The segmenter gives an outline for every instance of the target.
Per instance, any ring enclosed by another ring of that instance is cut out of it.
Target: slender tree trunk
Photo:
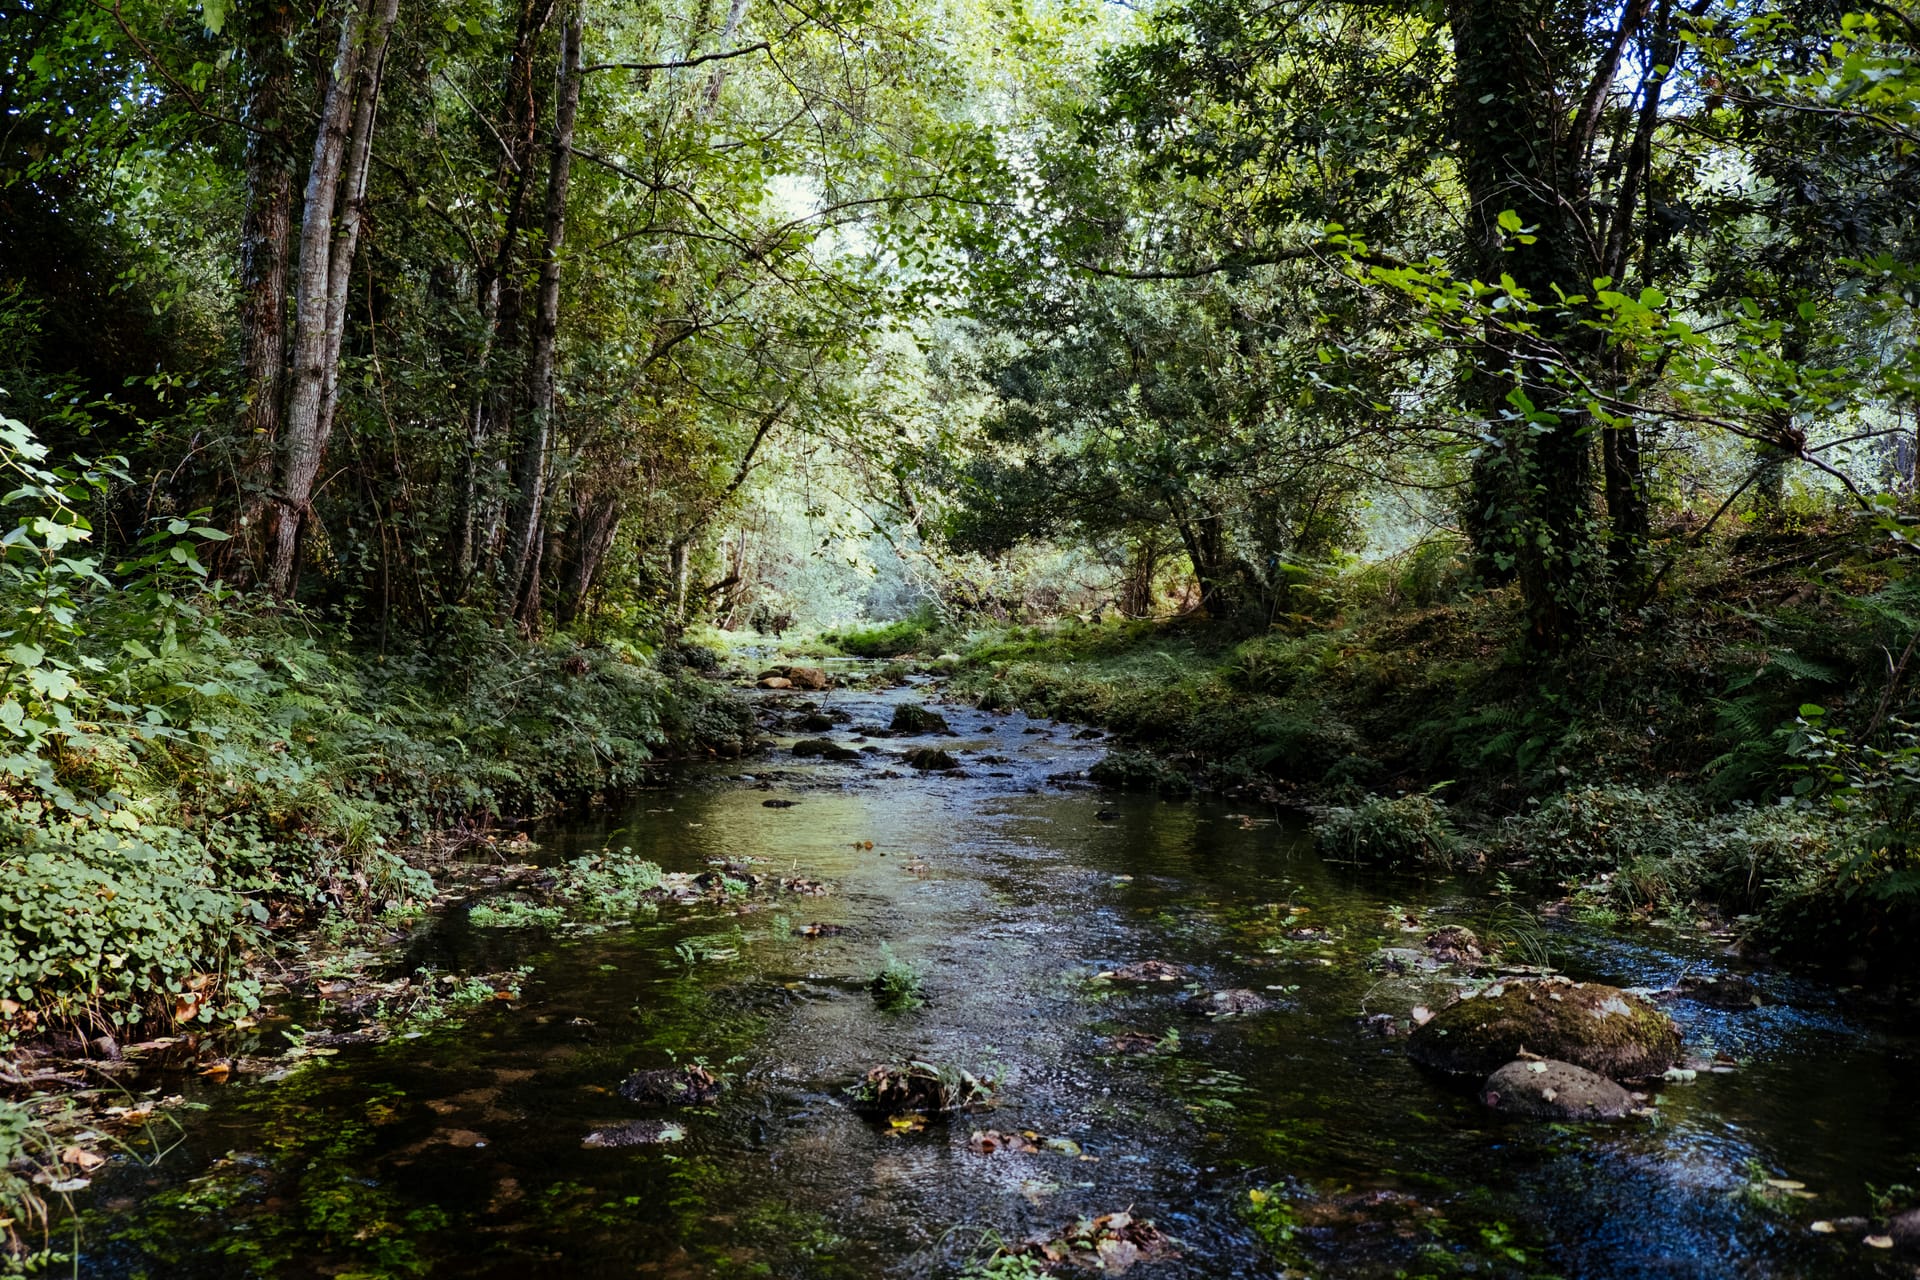
[[[288,272],[294,176],[288,125],[293,103],[294,63],[289,46],[297,26],[291,4],[267,0],[246,7],[247,133],[245,164],[247,203],[241,233],[241,303],[242,355],[245,383],[237,477],[232,571],[244,573],[264,559],[260,535],[284,404]]]
[[[291,593],[300,536],[330,433],[349,277],[357,242],[378,97],[388,39],[397,14],[397,0],[376,0],[347,11],[322,111],[306,193],[301,234],[290,389],[277,470],[266,582],[277,595]]]
[[[1153,606],[1153,583],[1158,568],[1159,548],[1151,536],[1135,541],[1131,547],[1124,579],[1120,607],[1124,615],[1130,618],[1145,618],[1151,614]]]
[[[731,0],[720,41],[720,51],[731,48],[744,18],[750,0]],[[727,63],[723,61],[714,64],[708,83],[705,96],[705,113],[710,116],[717,108],[727,71]]]
[[[540,591],[527,588],[530,574],[537,578],[536,554],[542,520],[545,483],[555,401],[555,365],[560,304],[560,279],[574,135],[578,111],[583,20],[576,0],[564,32],[556,85],[555,138],[547,194],[543,250],[538,278],[532,344],[527,373],[528,411],[514,466],[514,505],[508,528],[505,600],[518,604],[518,614],[525,622],[528,603],[537,612]]]
[[[577,503],[570,549],[562,575],[556,602],[556,622],[563,627],[571,625],[596,582],[601,565],[616,536],[622,513],[622,506],[616,494],[582,493]]]
[[[449,584],[452,597],[462,598],[472,580],[476,562],[498,528],[498,504],[482,488],[496,443],[511,433],[517,369],[499,369],[501,352],[519,352],[523,294],[518,266],[520,229],[524,225],[536,149],[538,99],[534,70],[540,39],[553,12],[553,0],[527,0],[521,8],[502,95],[501,153],[492,185],[503,213],[492,248],[476,262],[476,299],[481,321],[481,335],[472,375],[474,389],[468,413],[466,448],[450,526]]]
[[[1777,518],[1785,507],[1784,483],[1789,463],[1798,455],[1803,441],[1791,410],[1785,408],[1768,413],[1767,425],[1773,439],[1755,443],[1754,449],[1761,463],[1760,474],[1754,488],[1753,507],[1756,513],[1767,518]],[[1794,292],[1785,299],[1788,316],[1783,322],[1781,345],[1781,358],[1797,367],[1805,364],[1808,352],[1807,327],[1796,310],[1801,296]]]

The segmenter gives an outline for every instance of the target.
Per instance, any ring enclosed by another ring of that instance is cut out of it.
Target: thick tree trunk
[[[1582,291],[1588,270],[1576,254],[1585,237],[1573,195],[1577,157],[1567,154],[1552,54],[1556,9],[1553,0],[1454,0],[1451,9],[1457,75],[1454,120],[1469,201],[1469,233],[1481,278],[1509,276],[1545,309],[1529,315],[1545,340],[1570,353],[1580,339],[1553,311],[1556,284],[1570,293]],[[1593,519],[1592,447],[1585,434],[1586,419],[1520,343],[1497,338],[1477,353],[1473,392],[1490,425],[1474,474],[1467,516],[1482,561],[1497,570],[1511,569],[1523,588],[1530,642],[1536,649],[1554,650],[1580,637],[1589,614],[1591,589],[1600,563]],[[1501,227],[1500,214],[1511,209],[1532,239]]]
[[[580,70],[583,22],[577,0],[565,27],[556,85],[555,138],[547,193],[543,250],[537,285],[532,345],[527,368],[527,412],[514,465],[514,505],[507,529],[505,600],[518,603],[517,614],[525,622],[529,606],[537,611],[540,591],[527,589],[530,572],[536,577],[535,562],[542,520],[545,483],[555,401],[555,366],[560,305],[561,253],[564,245],[572,153],[580,93]]]
[[[292,590],[301,532],[330,434],[346,308],[346,290],[357,242],[379,91],[398,0],[373,0],[347,11],[323,107],[304,204],[296,297],[291,383],[277,468],[266,583],[278,595]]]
[[[237,561],[228,568],[243,573],[264,560],[260,538],[284,403],[288,272],[294,178],[292,149],[288,129],[293,103],[294,64],[289,46],[296,28],[294,8],[277,0],[245,6],[247,84],[245,173],[247,200],[241,233],[240,263],[242,356],[245,383],[237,471],[233,553]]]

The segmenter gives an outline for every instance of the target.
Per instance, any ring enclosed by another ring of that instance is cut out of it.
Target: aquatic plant
[[[919,967],[896,956],[886,944],[881,945],[881,967],[868,983],[868,987],[879,1007],[888,1011],[898,1011],[920,1007],[925,1001],[925,978]]]
[[[1462,845],[1442,803],[1432,793],[1438,788],[1394,798],[1373,796],[1352,807],[1339,806],[1326,809],[1314,827],[1315,848],[1325,857],[1333,860],[1393,867],[1416,866],[1451,867],[1461,856]]]

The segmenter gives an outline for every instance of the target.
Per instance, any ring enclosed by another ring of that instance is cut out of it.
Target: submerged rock
[[[1220,991],[1196,993],[1182,1000],[1182,1008],[1191,1015],[1210,1017],[1230,1017],[1264,1011],[1272,1007],[1272,1002],[1258,993],[1247,989],[1228,989]]]
[[[919,704],[902,704],[895,709],[890,725],[891,732],[899,734],[951,733],[948,723],[942,714]]]
[[[1480,1101],[1496,1111],[1529,1118],[1575,1120],[1616,1119],[1631,1113],[1635,1105],[1633,1097],[1618,1084],[1601,1075],[1569,1063],[1551,1060],[1522,1060],[1508,1063],[1490,1075],[1480,1090]]]
[[[1912,1209],[1893,1217],[1890,1221],[1885,1234],[1893,1241],[1894,1247],[1910,1254],[1920,1254],[1920,1209]]]
[[[1483,950],[1476,935],[1472,930],[1462,926],[1447,926],[1430,932],[1424,940],[1425,949],[1437,960],[1446,964],[1473,964],[1485,958]]]
[[[685,1138],[685,1128],[676,1122],[653,1120],[642,1120],[623,1125],[597,1129],[589,1133],[582,1141],[582,1146],[590,1148],[615,1148],[652,1145],[679,1141]]]
[[[1409,1055],[1420,1065],[1449,1074],[1483,1077],[1527,1053],[1569,1063],[1617,1080],[1638,1080],[1660,1075],[1676,1061],[1680,1048],[1679,1031],[1671,1019],[1644,999],[1614,987],[1557,979],[1499,982],[1439,1012],[1413,1033]]]
[[[1368,957],[1366,964],[1370,970],[1396,975],[1425,974],[1435,972],[1443,967],[1442,962],[1421,949],[1409,947],[1386,947],[1378,950]]]
[[[617,1089],[622,1098],[647,1106],[690,1106],[708,1103],[719,1097],[724,1087],[721,1081],[705,1069],[696,1065],[677,1068],[638,1071],[627,1077]]]
[[[905,761],[909,766],[922,771],[936,771],[953,770],[959,768],[959,763],[949,752],[936,748],[918,748],[905,755]]]
[[[1098,977],[1112,981],[1126,983],[1149,983],[1182,981],[1186,976],[1186,969],[1160,960],[1145,960],[1128,964],[1113,970],[1100,973]]]
[[[858,759],[859,752],[825,738],[801,739],[795,743],[792,749],[794,755],[802,758],[817,757],[838,761]]]
[[[1765,1006],[1769,1003],[1751,979],[1740,975],[1712,976],[1685,973],[1671,987],[1658,995],[1690,1000],[1711,1008],[1736,1012]]]
[[[767,676],[759,679],[757,685],[760,689],[777,690],[784,690],[791,689],[793,685],[791,680],[782,676]]]

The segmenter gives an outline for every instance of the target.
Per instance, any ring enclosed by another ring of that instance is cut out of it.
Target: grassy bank
[[[1487,863],[1530,870],[1567,891],[1572,908],[1600,915],[1725,916],[1783,954],[1887,971],[1913,967],[1902,941],[1920,921],[1920,877],[1914,821],[1920,814],[1920,756],[1910,730],[1911,685],[1888,681],[1920,618],[1920,590],[1846,529],[1812,527],[1749,535],[1670,574],[1657,601],[1560,661],[1544,661],[1524,653],[1509,592],[1471,589],[1456,574],[1382,566],[1332,584],[1309,611],[1262,635],[1232,635],[1204,625],[1132,623],[997,631],[976,636],[954,677],[954,692],[990,704],[1111,728],[1120,736],[1099,780],[1175,793],[1206,787],[1313,808],[1328,846],[1360,861]]]

